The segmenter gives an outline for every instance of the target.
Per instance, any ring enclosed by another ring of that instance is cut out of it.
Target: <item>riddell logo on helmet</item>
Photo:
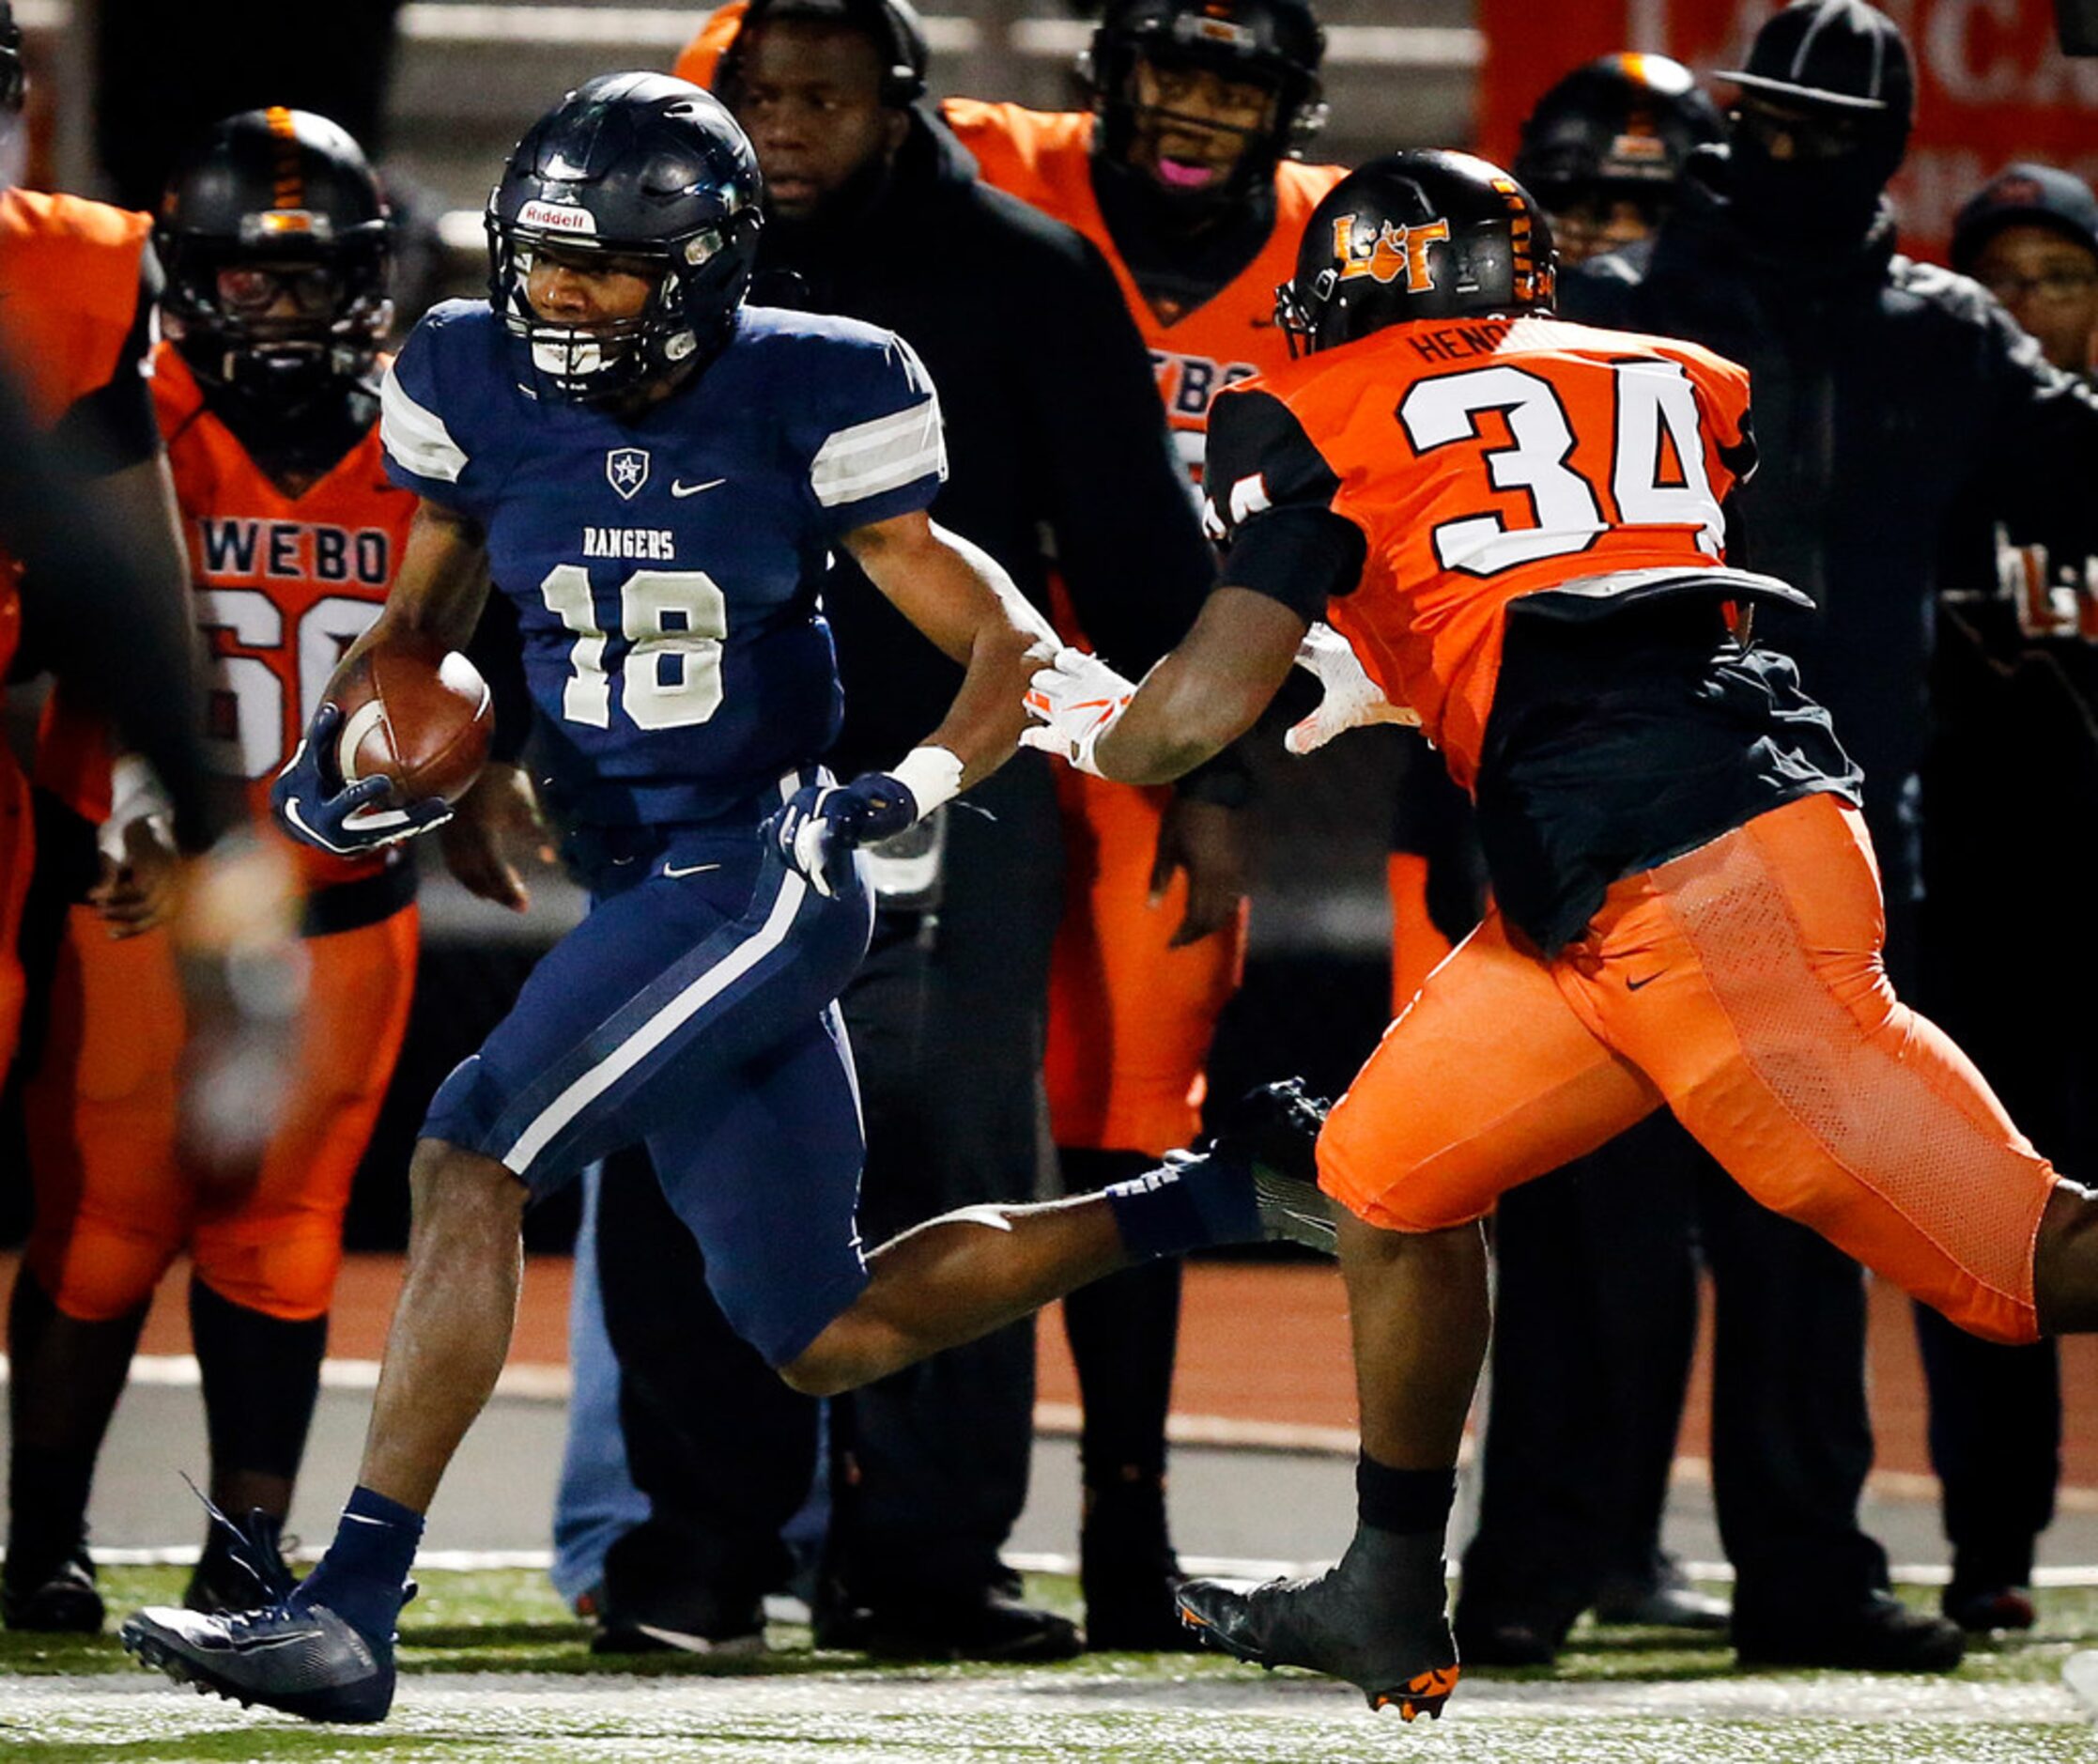
[[[1334,255],[1341,282],[1367,276],[1381,284],[1391,284],[1403,274],[1408,291],[1417,293],[1433,290],[1435,283],[1427,256],[1427,246],[1450,240],[1448,222],[1441,219],[1416,226],[1398,226],[1384,221],[1373,240],[1357,237],[1358,216],[1351,214],[1334,220]]]
[[[588,209],[577,205],[548,203],[533,199],[522,205],[517,217],[517,224],[542,228],[547,230],[581,235],[593,235],[597,231],[594,217]]]

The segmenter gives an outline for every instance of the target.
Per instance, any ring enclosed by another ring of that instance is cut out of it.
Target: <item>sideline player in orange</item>
[[[141,882],[95,892],[70,908],[53,983],[49,1031],[24,1096],[38,1211],[16,1298],[15,1401],[19,1414],[64,1416],[68,1448],[39,1455],[36,1503],[15,1507],[8,1559],[54,1560],[39,1612],[8,1613],[12,1626],[96,1630],[102,1615],[82,1540],[93,1465],[154,1287],[177,1252],[191,1254],[190,1321],[204,1384],[214,1504],[246,1519],[246,1544],[215,1527],[187,1593],[201,1610],[252,1605],[264,1591],[254,1570],[270,1571],[317,1390],[344,1208],[405,1031],[415,961],[414,866],[395,850],[345,860],[296,846],[299,943],[278,953],[270,978],[286,995],[263,1006],[276,1060],[258,1087],[245,1066],[213,1074],[186,1012],[174,936],[144,910],[159,837],[146,804],[126,800],[123,760],[113,804],[98,726],[65,715],[48,731],[41,773],[62,788],[84,838],[100,822],[105,863],[126,862]],[[208,722],[215,765],[266,824],[266,793],[346,645],[375,621],[395,569],[416,499],[386,483],[378,441],[377,346],[390,320],[386,206],[359,146],[325,117],[279,108],[229,117],[175,173],[154,233],[168,279],[153,390],[189,547],[195,616],[214,652]],[[227,1141],[210,1089],[240,1074],[242,1127],[260,1122],[251,1142]]]
[[[143,616],[168,615],[183,602],[180,543],[146,379],[158,275],[146,246],[149,217],[64,194],[32,191],[0,180],[0,365],[13,379],[26,417],[91,487],[104,529],[131,546],[138,573],[153,584]],[[0,1073],[11,1060],[25,990],[17,942],[36,843],[27,787],[10,754],[0,746]],[[0,158],[15,159],[26,90],[20,33],[8,0],[0,0]],[[36,620],[25,630],[15,597],[17,563],[0,555],[7,646],[24,650],[11,671],[20,677],[35,673],[49,662]],[[68,668],[76,689],[93,689],[83,672]],[[169,680],[167,697],[179,698],[182,682]]]
[[[939,114],[978,161],[981,178],[1077,230],[1103,254],[1152,357],[1177,452],[1198,487],[1211,400],[1226,385],[1282,364],[1287,351],[1273,320],[1273,287],[1289,274],[1304,221],[1343,168],[1304,164],[1297,157],[1325,120],[1319,78],[1324,38],[1307,0],[1111,0],[1081,67],[1092,109],[1050,114],[1010,103],[947,98]],[[1198,1134],[1205,1068],[1219,1014],[1240,982],[1244,955],[1248,779],[1234,762],[1168,790],[1061,773],[1067,900],[1053,956],[1047,1071],[1052,1130],[1069,1193],[1133,1177]],[[1142,1267],[1074,1293],[1064,1312],[1084,1400],[1082,1578],[1089,1645],[1108,1649],[1183,1647],[1169,1594],[1176,1572],[1165,1509],[1165,1428],[1180,1308],[1180,1264],[1173,1261]],[[705,85],[740,23],[740,5],[716,12],[677,63],[678,75]],[[1068,641],[1085,642],[1070,608],[1059,601],[1057,625]]]
[[[2055,1176],[1951,1041],[1892,996],[1880,956],[1885,921],[1854,768],[1788,659],[1749,641],[1754,606],[1803,600],[1789,585],[1726,566],[1721,498],[1752,466],[1746,372],[1697,346],[1556,321],[1550,229],[1534,201],[1500,169],[1459,153],[1400,153],[1354,172],[1319,207],[1277,316],[1311,356],[1221,398],[1212,426],[1208,501],[1227,561],[1195,630],[1136,689],[1072,649],[1034,678],[1035,744],[1110,777],[1166,780],[1242,734],[1276,691],[1312,620],[1329,615],[1390,702],[1410,708],[1475,800],[1496,905],[1394,1025],[1319,1137],[1320,1186],[1339,1202],[1362,1416],[1357,1533],[1339,1565],[1305,1581],[1184,1583],[1179,1598],[1189,1623],[1242,1659],[1319,1668],[1412,1716],[1439,1713],[1458,1677],[1441,1557],[1460,1436],[1489,1333],[1483,1220],[1502,1192],[1585,1153],[1665,1105],[1757,1200],[1802,1222],[1973,1333],[2003,1341],[2098,1326],[2098,1198]]]
[[[83,199],[0,186],[0,372],[11,382],[10,411],[38,437],[37,446],[6,453],[10,556],[0,554],[0,657],[14,678],[46,672],[116,720],[131,750],[147,761],[174,801],[173,841],[186,854],[208,846],[216,820],[205,797],[191,629],[172,489],[152,411],[147,376],[158,274],[145,245],[149,219]],[[25,1406],[19,1369],[48,1338],[55,1314],[33,1281],[18,1278],[9,1316],[10,1529],[0,1606],[8,1627],[67,1627],[94,1595],[84,1571],[68,1565],[74,1540],[50,1543],[37,1522],[52,1488],[69,1479],[70,1416]],[[29,790],[10,753],[0,744],[0,1070],[15,1061],[25,989],[20,942],[39,848]],[[16,132],[23,92],[20,35],[7,0],[0,0],[0,158]],[[165,890],[135,905],[150,915],[169,905]],[[133,881],[120,870],[101,881],[103,890]],[[82,887],[97,883],[91,863]]]

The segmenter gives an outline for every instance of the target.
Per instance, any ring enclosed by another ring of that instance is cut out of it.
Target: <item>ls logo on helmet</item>
[[[518,212],[517,224],[523,226],[541,228],[548,231],[581,235],[595,235],[597,228],[594,213],[579,205],[548,203],[535,198],[524,203]]]
[[[1396,225],[1385,220],[1372,239],[1365,226],[1358,233],[1358,215],[1338,216],[1334,224],[1334,250],[1340,282],[1367,276],[1381,284],[1390,284],[1403,276],[1407,291],[1420,294],[1436,286],[1427,252],[1431,244],[1449,240],[1449,224],[1442,219],[1413,226]]]
[[[631,501],[644,486],[649,477],[650,456],[647,449],[625,447],[608,451],[605,472],[611,487],[624,500]]]

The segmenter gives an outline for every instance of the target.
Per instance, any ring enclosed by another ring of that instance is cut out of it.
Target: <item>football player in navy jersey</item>
[[[263,1609],[223,1617],[153,1608],[125,1623],[125,1646],[178,1679],[322,1721],[378,1721],[392,1703],[393,1628],[428,1501],[502,1365],[515,1308],[522,1207],[608,1151],[644,1142],[672,1206],[697,1235],[721,1310],[797,1390],[835,1394],[1015,1320],[1075,1286],[1150,1257],[1275,1235],[1331,1247],[1334,1226],[1310,1180],[1318,1109],[1288,1086],[1257,1093],[1211,1147],[1103,1192],[1043,1206],[967,1208],[864,1254],[853,1222],[861,1138],[850,1060],[833,1001],[866,948],[872,909],[853,848],[901,830],[1012,753],[1042,626],[991,560],[925,517],[945,469],[936,395],[908,347],[873,326],[745,306],[761,191],[754,156],[730,115],[699,88],[653,73],[594,79],[527,132],[490,200],[491,303],[440,306],[415,330],[385,384],[381,423],[391,473],[424,499],[386,614],[348,654],[409,636],[464,645],[491,580],[517,609],[533,711],[536,779],[592,890],[592,911],[531,976],[513,1011],[434,1098],[411,1168],[415,1227],[358,1484],[321,1566]],[[892,769],[835,787],[816,766],[841,712],[836,670],[814,584],[838,546],[966,673],[945,720]],[[344,785],[332,762],[341,711],[325,702],[273,795],[285,826],[326,849],[358,851],[439,825],[450,803],[393,804],[380,779]]]

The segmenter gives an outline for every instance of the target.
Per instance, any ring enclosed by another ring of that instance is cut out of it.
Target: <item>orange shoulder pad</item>
[[[77,399],[108,382],[137,317],[141,262],[151,223],[149,216],[75,197],[13,189],[0,193],[0,351],[21,379],[33,413],[40,422],[53,423]]]

